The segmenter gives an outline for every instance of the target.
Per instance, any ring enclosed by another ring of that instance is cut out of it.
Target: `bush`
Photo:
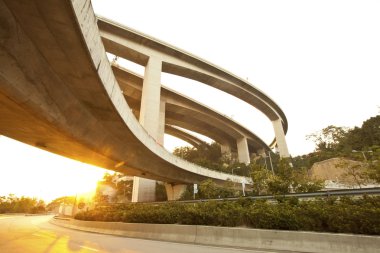
[[[262,200],[240,199],[236,201],[213,201],[193,203],[138,204],[129,204],[101,207],[90,211],[78,213],[75,218],[82,220],[111,221],[118,221],[132,223],[181,224],[196,225],[229,226],[245,226],[253,228],[326,232],[380,235],[380,197],[365,197],[358,199],[344,197],[339,200],[335,198],[316,199],[312,201],[302,201],[292,198],[281,198],[273,202]]]

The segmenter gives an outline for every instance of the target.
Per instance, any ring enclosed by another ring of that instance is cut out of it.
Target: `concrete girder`
[[[132,114],[113,74],[101,40],[90,1],[80,0],[71,1],[67,0],[25,1],[0,0],[0,18],[7,21],[1,23],[4,35],[0,41],[0,61],[2,68],[0,75],[0,98],[2,117],[6,116],[7,121],[0,121],[0,130],[2,134],[26,143],[37,146],[46,150],[85,162],[133,175],[169,182],[188,183],[196,183],[211,177],[216,182],[222,184],[228,179],[241,182],[248,179],[205,169],[173,156],[158,144],[149,136]]]
[[[231,136],[225,135],[225,133],[214,126],[203,121],[198,120],[196,117],[188,116],[171,111],[166,112],[167,117],[166,122],[169,124],[183,128],[198,133],[202,135],[207,136],[212,139],[221,144],[228,144],[232,149],[236,149],[236,139],[232,138]]]
[[[234,150],[236,150],[236,140],[229,135],[224,132],[219,130],[211,131],[216,127],[207,121],[199,121],[196,117],[190,116],[193,114],[180,114],[174,108],[173,110],[171,106],[167,106],[165,114],[166,119],[165,120],[166,124],[165,128],[165,132],[168,124],[189,130],[206,136],[210,138],[223,145],[228,145]],[[131,98],[127,98],[128,103],[136,117],[138,118],[140,101]],[[179,131],[183,133],[176,136],[181,139],[186,132],[184,132],[177,128],[177,132]],[[200,122],[197,124],[193,123]],[[187,139],[182,139],[185,141]]]
[[[177,128],[167,124],[165,127],[165,132],[170,135],[174,136],[185,141],[190,144],[196,148],[198,148],[202,143],[206,143],[204,141],[193,135]]]
[[[103,41],[107,51],[138,63],[138,59],[136,59],[130,54],[126,54],[123,48],[136,52],[140,52],[144,57],[153,55],[161,58],[163,63],[162,66],[162,71],[199,81],[228,93],[250,104],[262,112],[272,121],[280,119],[284,134],[287,132],[288,125],[286,116],[278,105],[264,93],[246,81],[208,62],[186,52],[153,38],[132,29],[103,18],[99,18],[98,23]],[[272,144],[274,146],[275,140]]]
[[[191,112],[187,110],[188,114],[181,114],[185,117],[194,114],[201,115],[198,119],[203,118],[204,122],[209,123],[214,118],[212,126],[218,126],[218,128],[224,131],[225,135],[232,136],[235,140],[235,141],[243,136],[247,137],[250,148],[250,152],[256,152],[257,149],[264,148],[269,151],[269,147],[258,137],[250,131],[231,119],[219,113],[214,110],[168,88],[162,86],[162,90],[161,94],[168,104],[174,105],[181,108],[174,111],[177,115],[181,111],[191,108]],[[127,97],[127,101],[134,110],[138,110],[134,105],[138,105],[138,100],[142,94],[137,92],[142,90],[142,77],[132,72],[113,65],[113,70],[118,81],[124,92]],[[217,138],[220,144],[224,144],[227,142],[221,140],[221,138]],[[230,142],[231,147],[235,149],[236,145]],[[208,134],[202,133],[202,134],[216,140]]]
[[[212,128],[205,130],[211,132],[212,132],[215,128],[226,136],[236,139],[243,137],[244,135],[239,132],[234,128],[226,124],[222,124],[225,123],[217,118],[215,118],[210,115],[192,108],[188,108],[183,105],[176,103],[172,101],[168,100],[167,103],[167,111],[173,113],[177,115],[182,115],[188,118],[196,119],[196,122],[200,122],[207,123],[208,126]]]

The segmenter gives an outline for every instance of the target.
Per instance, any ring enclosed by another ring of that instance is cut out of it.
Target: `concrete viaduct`
[[[195,146],[202,141],[183,131],[179,127],[201,133],[220,143],[224,152],[236,151],[239,161],[249,163],[251,153],[259,153],[276,145],[282,157],[289,157],[285,136],[288,126],[285,114],[275,102],[262,92],[244,80],[206,61],[158,40],[104,18],[96,18],[89,0],[0,0],[0,133],[28,144],[74,159],[135,176],[133,196],[133,201],[148,201],[154,198],[155,180],[165,182],[169,200],[178,198],[188,183],[197,183],[209,177],[221,185],[227,180],[249,183],[247,178],[221,173],[197,166],[172,155],[163,148],[163,137],[165,132],[181,138]],[[256,135],[227,117],[176,92],[161,86],[161,72],[169,73],[198,81],[228,93],[250,104],[265,114],[273,124],[275,138],[269,147]],[[107,57],[106,51],[146,67],[143,77],[116,66],[112,66]]]

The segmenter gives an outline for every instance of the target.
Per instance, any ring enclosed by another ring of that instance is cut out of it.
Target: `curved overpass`
[[[195,136],[180,129],[178,129],[178,128],[168,124],[166,124],[165,127],[165,133],[169,134],[185,141],[190,144],[196,148],[200,146],[204,141]]]
[[[289,154],[285,139],[285,134],[288,128],[288,124],[285,114],[277,104],[264,93],[246,81],[206,61],[166,43],[158,40],[147,35],[102,17],[98,17],[98,24],[106,51],[139,64],[147,67],[151,65],[150,61],[158,61],[160,66],[160,71],[176,75],[195,80],[213,87],[236,97],[246,102],[259,110],[271,120],[273,124],[275,133],[275,139],[271,144],[271,146],[277,145],[281,156],[285,157],[289,156]]]
[[[154,85],[161,70],[203,81],[251,103],[264,112],[274,123],[277,142],[281,153],[281,142],[284,137],[283,125],[287,129],[286,118],[276,104],[260,91],[234,76],[208,63],[165,45],[160,46],[157,41],[135,33],[131,38],[139,38],[138,47],[147,55],[135,50],[126,49],[135,61],[145,62],[146,68],[144,82],[140,121],[135,118],[123,95],[106,56],[104,46],[114,53],[113,40],[104,38],[121,33],[125,44],[125,28],[117,27],[116,33],[105,32],[104,27],[116,27],[108,23],[100,23],[104,45],[100,37],[96,19],[89,1],[81,0],[72,1],[66,0],[31,1],[0,0],[0,61],[2,68],[0,72],[0,128],[1,134],[58,154],[106,168],[118,170],[128,174],[172,183],[174,189],[176,184],[196,183],[209,178],[220,184],[230,179],[236,182],[245,182],[246,178],[221,173],[205,169],[175,157],[165,150],[159,143],[159,132],[162,127],[159,123],[160,92],[157,99],[155,91],[160,90],[160,86]],[[170,54],[164,61],[155,53],[151,53],[158,48],[162,52]],[[117,48],[121,52],[125,52],[125,46]],[[237,143],[244,146],[244,140]]]
[[[236,144],[236,140],[243,137],[247,138],[248,146],[250,153],[256,153],[261,150],[270,150],[268,146],[260,138],[250,131],[231,119],[206,106],[199,103],[175,91],[165,87],[161,87],[161,98],[165,103],[165,123],[178,126],[199,133],[216,141],[228,150],[237,150]],[[142,94],[143,78],[137,74],[117,66],[113,66],[112,69],[127,100],[128,104],[133,110],[137,119],[139,116]],[[180,139],[184,134],[177,135]],[[177,129],[176,133],[181,130]]]

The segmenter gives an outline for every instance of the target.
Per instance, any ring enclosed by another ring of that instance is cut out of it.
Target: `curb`
[[[310,253],[323,253],[327,252],[342,253],[377,253],[380,247],[380,236],[374,236],[347,234],[319,233],[311,232],[289,231],[256,229],[206,226],[192,225],[158,224],[127,223],[117,222],[84,221],[71,219],[67,220],[57,219],[52,218],[49,223],[64,227],[83,231],[90,232],[144,239],[196,244],[249,249],[258,249],[301,252]]]

